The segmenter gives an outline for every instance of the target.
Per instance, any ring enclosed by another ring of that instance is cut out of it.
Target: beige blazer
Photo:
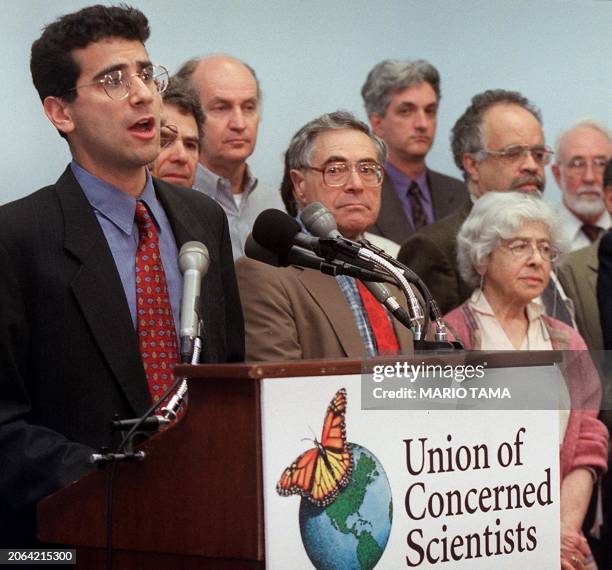
[[[336,280],[317,271],[295,267],[279,268],[246,258],[241,258],[235,264],[245,322],[246,344],[246,360],[271,361],[349,357],[359,358],[365,356],[365,349],[348,304]],[[413,354],[412,333],[397,323],[395,328],[402,353]]]
[[[590,350],[603,350],[603,339],[596,293],[598,269],[598,259],[597,255],[599,240],[588,246],[570,253],[558,271],[559,279],[566,293],[574,304],[577,327]]]

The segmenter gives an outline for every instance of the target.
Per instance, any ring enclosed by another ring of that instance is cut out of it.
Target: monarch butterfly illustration
[[[342,388],[336,393],[327,410],[322,430],[321,441],[314,440],[315,447],[304,452],[288,467],[284,471],[276,487],[278,494],[285,496],[298,494],[309,499],[316,506],[325,507],[332,503],[338,494],[350,481],[353,463],[352,454],[346,443],[345,426],[345,417],[347,397],[346,389]]]

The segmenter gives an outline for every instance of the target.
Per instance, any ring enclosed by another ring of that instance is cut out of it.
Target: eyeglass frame
[[[590,159],[580,156],[571,158],[564,166],[573,173],[580,175],[585,172],[588,164],[590,164],[594,172],[598,174],[603,174],[607,163],[610,159],[602,156],[597,156]],[[582,164],[574,164],[578,161],[582,161]],[[597,164],[600,160],[602,164]]]
[[[166,148],[170,146],[178,139],[179,133],[178,129],[175,125],[169,124],[162,124],[160,128],[160,148]],[[168,137],[168,141],[164,144],[162,140],[162,135],[164,130],[169,131],[172,135],[172,137]]]
[[[499,245],[509,251],[514,258],[521,260],[526,260],[535,255],[535,251],[537,250],[543,260],[550,263],[553,263],[559,259],[561,252],[549,242],[546,242],[550,248],[551,254],[550,259],[547,259],[541,250],[540,245],[544,245],[544,243],[538,243],[534,244],[533,241],[520,238],[514,238],[507,240],[500,240]],[[518,241],[522,242],[522,245],[529,245],[530,249],[529,254],[522,255],[515,252],[516,247],[512,248],[510,244],[503,243],[503,241],[507,241],[511,242]]]
[[[131,79],[137,76],[145,86],[154,94],[161,94],[167,89],[169,78],[169,71],[165,66],[158,64],[149,64],[140,71],[129,75],[125,78],[123,77],[124,73],[122,69],[115,69],[105,74],[100,78],[90,83],[76,86],[68,90],[68,92],[76,91],[81,88],[91,86],[102,85],[104,91],[109,98],[114,101],[120,101],[126,99],[130,94],[132,84]],[[106,82],[112,73],[117,73],[121,74],[119,81],[124,85],[125,93],[119,98],[114,98],[108,91]],[[155,85],[155,91],[151,90],[150,85],[141,76],[144,70],[152,67],[151,85]],[[164,75],[168,78],[163,84],[163,88],[159,89],[154,79]],[[155,73],[156,68],[162,70],[161,73]]]
[[[546,145],[535,145],[531,146],[524,144],[513,144],[499,150],[487,149],[481,149],[472,155],[478,160],[484,160],[487,155],[508,160],[513,162],[524,161],[528,151],[535,163],[541,166],[546,166],[551,162],[554,152],[550,146]],[[509,151],[515,148],[522,148],[522,154],[515,157],[509,157]],[[539,150],[545,152],[545,158],[539,160],[534,156],[534,152]]]
[[[359,161],[332,161],[326,164],[322,167],[316,167],[309,165],[302,166],[301,169],[311,170],[316,171],[321,173],[323,184],[331,188],[341,188],[348,182],[353,172],[356,172],[364,185],[369,188],[381,187],[384,177],[384,168],[378,162],[371,160],[361,160]],[[332,185],[327,182],[325,178],[325,173],[328,167],[339,164],[346,165],[350,165],[350,169],[347,173],[346,179],[341,183]],[[356,167],[361,164],[370,164],[375,166],[379,179],[379,181],[374,185],[367,184]]]

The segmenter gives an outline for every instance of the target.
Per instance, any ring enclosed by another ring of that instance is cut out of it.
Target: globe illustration
[[[383,553],[390,534],[392,519],[392,497],[388,478],[379,460],[367,449],[356,444],[346,443],[353,455],[353,472],[350,483],[339,494],[332,504],[325,507],[317,507],[304,497],[301,501],[299,515],[301,535],[305,549],[313,565],[319,570],[369,570],[375,567]]]

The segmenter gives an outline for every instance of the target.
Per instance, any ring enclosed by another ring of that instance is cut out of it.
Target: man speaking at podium
[[[287,360],[317,358],[362,357],[395,352],[412,352],[412,335],[406,328],[393,322],[390,316],[360,281],[344,275],[332,277],[311,269],[274,267],[243,257],[235,264],[245,318],[247,360]],[[320,202],[333,214],[339,231],[346,238],[357,241],[376,219],[380,208],[382,176],[386,155],[386,144],[370,131],[368,126],[346,112],[334,112],[310,121],[295,134],[291,141],[285,157],[285,181],[291,180],[291,186],[283,184],[282,197],[288,212],[300,219],[300,212],[311,203]],[[258,228],[273,235],[278,228]]]
[[[28,547],[34,544],[36,502],[93,469],[89,456],[104,445],[114,450],[119,440],[110,425],[116,413],[121,418],[141,417],[172,379],[168,371],[177,362],[176,345],[182,279],[177,260],[178,249],[187,241],[196,240],[207,246],[211,262],[202,285],[200,309],[206,332],[203,352],[209,362],[240,361],[243,357],[243,325],[232,260],[227,221],[220,207],[205,196],[152,179],[145,168],[159,153],[160,95],[167,82],[167,70],[151,62],[143,44],[150,34],[147,19],[140,11],[127,7],[93,6],[65,16],[50,24],[32,46],[31,71],[47,117],[69,145],[73,160],[56,183],[0,209],[0,483],[0,542],[4,548]],[[141,318],[141,307],[155,301],[157,320]],[[143,351],[144,339],[150,339],[158,335],[157,350]]]

